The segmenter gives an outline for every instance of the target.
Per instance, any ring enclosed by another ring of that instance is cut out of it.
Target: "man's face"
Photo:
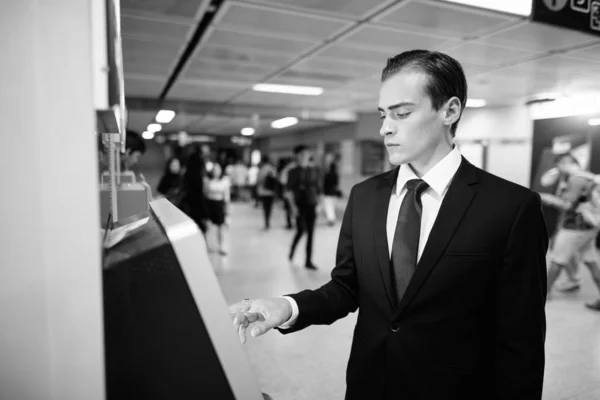
[[[137,164],[141,155],[141,152],[137,151],[129,152],[129,149],[126,155],[126,162],[128,167],[131,167]]]
[[[310,151],[308,150],[304,150],[299,153],[298,153],[297,157],[298,163],[302,166],[307,166],[310,164],[310,160],[312,155]]]
[[[391,163],[395,165],[410,163],[423,158],[427,151],[437,147],[438,143],[443,140],[445,129],[443,116],[444,106],[438,112],[433,108],[431,100],[425,90],[429,79],[425,74],[408,70],[400,72],[383,82],[380,89],[379,104],[379,109],[382,121],[380,133],[384,138],[384,142],[388,152]]]

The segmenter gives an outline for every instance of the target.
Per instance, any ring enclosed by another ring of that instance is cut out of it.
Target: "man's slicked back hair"
[[[402,53],[388,59],[385,67],[382,72],[381,81],[384,82],[401,71],[412,71],[424,73],[428,76],[429,80],[425,89],[431,100],[433,108],[437,111],[452,97],[456,96],[461,102],[462,109],[461,114],[465,107],[467,99],[467,83],[463,68],[459,62],[446,54],[434,51],[422,50],[410,50]],[[453,137],[455,134],[460,117],[452,126],[451,131]]]

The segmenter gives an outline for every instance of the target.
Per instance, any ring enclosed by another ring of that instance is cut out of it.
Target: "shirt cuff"
[[[282,298],[287,299],[290,304],[292,308],[292,314],[290,318],[290,319],[283,324],[278,327],[281,329],[288,329],[292,327],[295,323],[298,317],[299,313],[298,305],[294,299],[288,296],[282,296]]]

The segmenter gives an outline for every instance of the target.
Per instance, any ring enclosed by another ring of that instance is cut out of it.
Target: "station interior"
[[[325,400],[345,398],[346,372],[357,312],[330,325],[313,326],[286,336],[274,330],[241,344],[227,306],[246,299],[279,296],[320,287],[331,280],[341,226],[351,190],[360,182],[393,169],[384,144],[379,104],[382,70],[390,58],[407,50],[422,49],[445,53],[462,64],[469,90],[454,142],[464,159],[478,168],[540,194],[557,194],[556,182],[545,179],[557,174],[556,156],[567,153],[592,177],[600,173],[600,2],[565,0],[23,0],[1,2],[0,47],[5,60],[0,68],[0,114],[4,123],[2,250],[0,257],[0,400],[222,399]],[[600,294],[588,269],[581,267],[573,286],[561,275],[546,301],[544,400],[600,400]],[[323,171],[335,165],[335,194],[316,206],[312,259],[305,258],[305,236],[289,257],[298,222],[291,218],[283,191],[264,189],[263,168],[268,163],[280,185],[299,145],[312,155],[310,162]],[[218,217],[196,218],[182,203],[181,183],[197,156],[203,170],[227,183],[227,195],[210,204],[227,204]],[[561,217],[555,208],[544,206],[544,218],[551,239],[559,228]]]

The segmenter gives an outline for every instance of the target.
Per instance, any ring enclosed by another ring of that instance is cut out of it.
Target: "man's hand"
[[[247,300],[234,304],[229,307],[230,314],[233,318],[233,324],[238,332],[241,343],[246,343],[246,330],[252,324],[254,324],[251,331],[251,336],[256,337],[262,335],[270,330],[283,324],[291,318],[292,314],[292,308],[289,301],[284,298],[273,297],[253,300]]]

